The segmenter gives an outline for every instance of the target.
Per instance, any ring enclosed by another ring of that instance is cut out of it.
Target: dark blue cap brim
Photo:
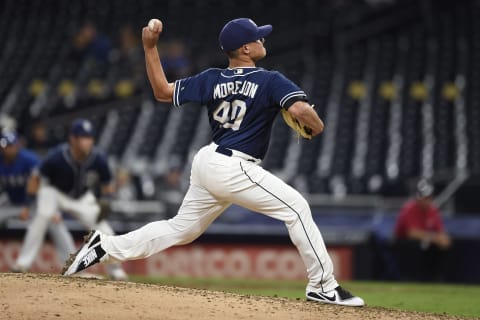
[[[259,31],[259,39],[267,36],[271,33],[273,29],[272,25],[265,25],[258,27]]]

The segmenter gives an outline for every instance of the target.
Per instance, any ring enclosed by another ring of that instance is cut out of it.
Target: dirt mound
[[[459,318],[382,309],[369,307],[359,308],[350,308],[326,305],[303,301],[297,301],[280,298],[272,298],[240,295],[228,293],[133,283],[114,282],[102,280],[60,277],[56,275],[22,274],[2,273],[0,277],[0,319],[126,319],[193,319],[197,320],[210,319],[222,320],[227,319],[350,319],[459,319]]]

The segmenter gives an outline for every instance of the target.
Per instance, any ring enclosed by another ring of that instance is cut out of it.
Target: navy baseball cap
[[[258,27],[253,20],[246,18],[239,18],[227,22],[221,31],[219,37],[219,41],[221,49],[226,52],[232,51],[239,48],[244,44],[256,41],[269,35],[272,31],[273,27],[270,25],[265,25]]]
[[[12,131],[2,131],[1,135],[0,136],[0,147],[3,148],[7,147],[7,146],[16,144],[18,141],[18,135],[16,132]]]
[[[70,130],[70,135],[76,136],[93,137],[94,135],[94,131],[92,123],[88,120],[84,119],[77,119],[72,122],[72,124]]]

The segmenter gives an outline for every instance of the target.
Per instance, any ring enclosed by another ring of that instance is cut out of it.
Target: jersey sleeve
[[[173,106],[178,107],[189,102],[204,104],[206,100],[207,89],[205,90],[207,83],[209,70],[205,70],[205,71],[196,75],[175,81],[174,86],[174,92],[172,102],[173,102]]]
[[[271,98],[274,104],[278,105],[282,108],[287,109],[295,102],[299,100],[308,101],[307,96],[304,91],[300,89],[297,85],[280,73],[279,72],[275,72],[270,82],[270,86]]]
[[[39,158],[36,154],[32,153],[28,153],[27,162],[27,166],[30,174],[38,174],[39,166],[41,162]]]
[[[97,160],[97,167],[100,183],[103,185],[110,183],[112,179],[112,174],[106,156],[103,154],[99,153]]]
[[[52,176],[55,171],[55,161],[54,156],[52,152],[51,151],[39,165],[38,170],[38,171],[42,177],[48,179],[46,180],[51,180]]]

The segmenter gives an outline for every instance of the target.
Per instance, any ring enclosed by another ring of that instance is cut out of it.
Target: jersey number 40
[[[213,114],[213,118],[221,124],[223,128],[229,129],[230,128],[235,131],[239,130],[241,122],[242,122],[247,109],[245,101],[239,100],[235,100],[231,102],[223,101],[217,108]]]

